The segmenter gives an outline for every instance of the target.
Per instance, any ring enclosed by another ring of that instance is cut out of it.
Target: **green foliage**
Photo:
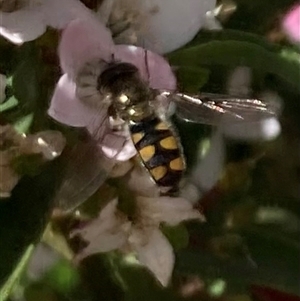
[[[227,40],[225,41],[213,41],[198,45],[191,46],[174,52],[168,55],[168,57],[172,65],[179,67],[183,66],[186,67],[200,68],[208,65],[222,65],[230,67],[239,66],[247,66],[259,71],[263,75],[272,74],[278,76],[281,80],[286,82],[299,91],[299,84],[300,72],[299,63],[292,62],[279,54],[267,50],[261,46],[254,43],[232,40]]]
[[[28,133],[32,124],[34,116],[33,112],[32,114],[31,112],[30,114],[23,116],[19,118],[13,123],[14,127],[15,128],[17,132],[22,133]]]
[[[18,100],[13,96],[9,98],[9,99],[5,101],[1,104],[0,105],[0,113],[4,112],[8,110],[12,109],[18,105]]]
[[[249,32],[239,30],[229,29],[225,29],[218,31],[211,31],[201,30],[191,42],[187,44],[184,48],[192,47],[193,46],[197,46],[201,44],[204,44],[211,41],[235,41],[246,42],[257,45],[268,51],[274,52],[276,53],[280,52],[283,47],[278,44],[273,43],[269,42],[266,38],[260,35]]]
[[[299,294],[299,224],[299,198],[292,185],[286,185],[282,175],[287,175],[288,181],[297,177],[297,161],[292,161],[292,170],[283,174],[284,169],[296,155],[294,151],[299,145],[299,131],[295,124],[299,119],[300,70],[299,49],[285,42],[280,45],[268,41],[264,36],[252,33],[266,33],[277,9],[281,12],[293,1],[259,1],[237,0],[238,10],[228,22],[229,29],[218,31],[202,31],[185,47],[167,55],[176,73],[180,90],[195,94],[204,87],[221,86],[226,80],[225,74],[238,66],[248,66],[254,71],[254,81],[261,81],[259,89],[267,91],[266,79],[271,75],[272,88],[284,98],[285,104],[293,102],[294,121],[285,111],[282,120],[283,136],[289,136],[285,141],[296,140],[293,145],[271,143],[265,152],[267,160],[258,162],[259,167],[264,166],[264,172],[253,172],[252,186],[237,196],[227,195],[211,201],[218,203],[207,215],[207,223],[191,233],[197,237],[195,246],[188,245],[191,234],[190,228],[183,225],[171,227],[165,225],[160,228],[176,251],[175,275],[196,275],[208,286],[208,290],[219,295],[224,288],[229,291],[245,293],[250,282],[278,287]],[[40,169],[40,155],[20,157],[14,162],[14,167],[25,176],[14,190],[10,199],[0,201],[0,285],[0,301],[6,299],[25,268],[34,244],[39,241],[53,207],[53,195],[60,178],[62,161],[53,162]],[[24,288],[26,301],[86,300],[81,296],[82,280],[89,291],[88,300],[117,300],[128,301],[179,300],[174,289],[161,287],[150,272],[133,260],[115,253],[93,256],[81,263],[79,269],[73,267],[71,263],[63,260],[57,263],[40,279]],[[0,106],[0,113],[4,120],[13,124],[21,134],[52,127],[60,128],[74,145],[78,136],[69,129],[51,124],[46,117],[46,111],[53,88],[59,74],[57,62],[51,66],[43,60],[41,48],[56,48],[57,42],[50,34],[47,41],[32,42],[16,47],[0,38],[0,72],[8,76],[7,99]],[[211,132],[213,128],[179,121],[174,118],[187,158],[189,170],[194,167],[201,153],[200,144]],[[252,256],[232,256],[228,259],[219,257],[212,246],[212,239],[235,231],[245,240]],[[283,208],[295,214],[295,223],[287,214],[282,222],[260,225],[254,222],[259,207],[265,205]],[[120,195],[120,209],[131,216],[135,213],[134,196],[117,178],[109,182]],[[95,217],[107,198],[107,192],[99,191],[89,204],[83,205],[83,212]],[[238,215],[239,225],[235,228],[226,223],[232,216]],[[243,205],[250,194],[255,205],[251,208]],[[283,161],[279,169],[272,169],[277,160]],[[214,73],[220,74],[220,82],[215,81]],[[237,178],[241,178],[244,170],[238,169]],[[280,150],[273,156],[271,149]],[[283,156],[283,145],[288,147]]]
[[[50,268],[46,273],[41,281],[47,284],[57,292],[63,295],[69,294],[79,284],[80,278],[78,271],[69,261],[65,260],[61,260],[57,262],[56,261],[55,265]]]
[[[27,58],[23,58],[22,62],[18,65],[13,75],[12,85],[15,97],[18,99],[23,110],[29,112],[33,110],[37,103],[40,99],[39,90],[40,92],[40,86],[41,72],[38,60],[37,59],[37,55],[33,52],[29,54]]]
[[[195,94],[199,92],[202,86],[208,81],[209,75],[209,70],[200,67],[180,66],[176,72],[176,76],[178,81],[181,85],[180,89],[185,92],[188,93]]]
[[[0,289],[0,301],[2,301],[6,300],[9,296],[13,288],[13,287],[20,278],[23,272],[24,268],[25,268],[34,249],[34,245],[30,245],[24,253],[20,260],[16,266],[13,272],[7,280]]]
[[[119,284],[123,288],[124,292],[124,300],[129,301],[137,301],[141,300],[150,301],[156,300],[175,301],[178,299],[173,292],[169,289],[162,288],[157,282],[153,276],[143,267],[135,263],[131,263],[126,260],[121,256],[116,253],[111,253],[113,254],[108,255],[108,261],[113,272],[112,273],[113,277]]]
[[[13,168],[18,174],[23,175],[36,176],[40,173],[42,168],[42,164],[44,163],[43,155],[41,154],[31,154],[29,155],[21,155],[15,158],[12,162],[12,166]]]
[[[184,224],[180,224],[176,226],[171,226],[165,225],[161,226],[161,229],[163,233],[168,239],[174,249],[175,250],[179,250],[184,248],[187,247],[189,240],[189,235],[187,230]]]
[[[7,200],[1,200],[0,205],[0,235],[1,239],[0,258],[5,258],[5,260],[0,260],[0,288],[6,282],[9,276],[28,247],[30,245],[38,241],[49,217],[49,210],[52,208],[53,196],[55,189],[60,177],[58,172],[59,168],[58,161],[55,161],[43,167],[42,171],[39,175],[34,177],[24,176],[15,188],[11,197]]]

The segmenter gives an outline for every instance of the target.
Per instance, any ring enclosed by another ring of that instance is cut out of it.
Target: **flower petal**
[[[102,59],[109,62],[112,58],[112,54],[114,47],[113,41],[109,30],[92,15],[90,19],[80,19],[72,21],[66,28],[63,33],[59,47],[59,54],[61,66],[64,72],[68,73],[69,76],[74,79],[76,77],[77,73],[84,64],[95,59]]]
[[[229,77],[227,84],[227,91],[229,95],[233,95],[246,96],[250,95],[251,91],[252,72],[250,68],[246,66],[239,66],[234,69]]]
[[[131,172],[128,178],[127,179],[127,184],[130,189],[139,195],[147,197],[157,197],[160,195],[160,191],[158,187],[149,174],[149,173],[144,167],[136,166]]]
[[[166,0],[162,1],[158,0],[149,0],[144,2],[143,0],[144,10],[149,12],[154,11],[151,16],[147,19],[148,23],[147,25],[148,29],[143,35],[141,45],[146,48],[159,53],[165,53],[170,52],[184,45],[192,39],[206,22],[206,12],[209,11],[215,7],[216,1],[214,0]]]
[[[162,222],[165,222],[170,225],[176,225],[183,221],[193,219],[197,219],[203,221],[205,220],[198,210],[195,210],[190,202],[183,198],[177,197],[163,197],[151,198],[139,196],[137,199],[137,205],[139,209],[141,222],[145,224],[158,224]]]
[[[114,158],[115,160],[124,162],[130,159],[134,156],[136,155],[136,150],[130,138],[116,133],[108,133],[104,138],[101,144],[101,148],[104,154],[109,158]]]
[[[224,135],[233,139],[248,141],[266,141],[275,139],[279,135],[281,131],[281,127],[279,122],[276,118],[272,117],[272,118],[265,119],[260,121],[247,124],[248,123],[242,123],[238,125],[236,124],[227,125],[223,127]]]
[[[139,69],[141,76],[145,81],[149,82],[150,87],[157,89],[172,91],[176,89],[176,78],[173,73],[171,68],[167,61],[161,56],[151,51],[147,50],[143,48],[130,45],[115,45],[115,59],[124,62],[130,63],[134,65]]]
[[[7,39],[13,43],[17,44],[21,44],[25,42],[34,40],[44,33],[46,30],[46,25],[44,22],[42,13],[40,11],[40,6],[31,6],[31,7],[13,12],[9,13],[0,12],[0,34]]]
[[[180,191],[180,195],[179,196],[187,200],[191,203],[193,204],[197,204],[198,203],[200,199],[200,195],[198,190],[196,186],[193,184],[189,182],[187,182],[182,188]]]
[[[154,274],[157,279],[163,286],[167,286],[170,281],[172,275],[175,259],[172,247],[166,238],[161,232],[160,230],[155,228],[147,231],[143,231],[139,229],[133,229],[132,233],[129,238],[129,242],[133,250],[137,252],[140,263],[144,265]],[[146,238],[147,243],[144,242]]]
[[[77,0],[43,0],[42,10],[44,15],[45,21],[47,25],[59,29],[63,29],[70,22],[76,19],[88,19],[93,17],[93,13],[83,4]]]
[[[60,123],[75,127],[86,127],[90,134],[99,141],[99,146],[107,158],[119,161],[126,161],[133,157],[137,153],[130,139],[121,133],[116,132],[112,132],[109,126],[109,122],[107,112],[107,108],[104,106],[99,108],[86,105],[76,97],[76,84],[65,74],[60,79],[55,89],[48,112],[51,117]]]
[[[224,167],[225,161],[225,143],[223,135],[221,131],[223,129],[219,129],[213,136],[210,142],[210,146],[207,152],[204,157],[195,167],[192,174],[192,182],[203,192],[209,191],[216,183],[219,179]]]
[[[296,4],[284,17],[283,21],[282,26],[284,30],[292,42],[299,43],[300,43],[300,30],[299,32],[300,24],[300,4]]]
[[[55,89],[54,94],[51,100],[50,107],[48,110],[49,115],[60,123],[75,127],[83,127],[87,126],[88,122],[93,114],[91,109],[83,104],[76,96],[76,86],[74,82],[70,78],[66,73],[60,79]]]
[[[82,259],[87,256],[98,253],[102,252],[106,252],[117,249],[124,245],[127,239],[127,233],[130,227],[130,222],[127,221],[125,217],[121,216],[120,214],[116,215],[117,209],[117,199],[114,199],[107,204],[101,211],[99,216],[86,225],[81,228],[83,229],[77,229],[72,232],[71,236],[80,235],[85,241],[89,242],[88,246],[78,255],[78,259]]]

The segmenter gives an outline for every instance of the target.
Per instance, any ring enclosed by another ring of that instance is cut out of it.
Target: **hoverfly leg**
[[[114,52],[110,55],[112,56],[111,61],[113,63],[115,63],[115,56]]]
[[[122,131],[124,127],[125,123],[125,121],[119,117],[114,106],[112,105],[110,105],[108,109],[109,121],[110,126],[113,131]]]
[[[149,85],[150,81],[150,72],[148,60],[148,50],[144,49],[144,58],[146,70],[147,78],[147,82]]]

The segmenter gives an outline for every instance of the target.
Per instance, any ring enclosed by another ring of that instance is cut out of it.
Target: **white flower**
[[[5,88],[6,90],[7,81],[6,76],[2,74],[0,74],[0,104],[6,99]]]
[[[182,198],[160,197],[155,198],[141,197],[136,197],[137,213],[133,221],[129,221],[127,217],[117,209],[117,198],[110,202],[102,210],[98,218],[93,220],[83,228],[75,230],[72,235],[80,234],[85,241],[89,242],[88,246],[78,255],[78,259],[100,252],[106,252],[118,249],[124,252],[134,252],[137,256],[140,263],[148,268],[156,277],[161,284],[165,286],[169,283],[172,273],[175,259],[172,247],[166,238],[159,229],[160,223],[164,223],[174,226],[185,220],[194,219],[204,221],[203,216],[197,211],[193,209],[191,203]]]
[[[131,44],[138,45],[159,53],[166,53],[181,47],[191,40],[201,28],[205,26],[208,20],[210,25],[213,23],[211,16],[206,14],[209,11],[214,9],[216,4],[216,0],[163,0],[105,0],[99,8],[98,12],[102,20],[107,23],[116,38],[116,43]]]
[[[225,143],[224,138],[222,134],[221,129],[218,129],[214,134],[211,139],[209,149],[208,151],[202,159],[200,163],[196,165],[193,171],[192,175],[191,180],[199,189],[201,193],[205,193],[205,192],[210,190],[216,184],[220,177],[225,163]]]
[[[46,30],[48,26],[59,29],[63,29],[69,22],[77,18],[90,18],[91,14],[88,8],[83,5],[80,1],[76,0],[16,0],[16,7],[12,7],[12,9],[3,11],[3,6],[0,12],[0,34],[13,43],[17,44],[21,44],[28,41],[34,40],[43,34]]]
[[[86,127],[89,131],[99,143],[99,147],[108,158],[123,162],[133,157],[137,153],[127,134],[112,131],[108,116],[107,110],[109,105],[105,101],[97,88],[97,81],[99,76],[103,69],[103,66],[114,59],[121,62],[127,62],[135,65],[139,70],[141,76],[144,80],[148,80],[151,88],[167,90],[174,90],[176,86],[176,80],[171,68],[164,58],[150,51],[147,51],[147,62],[145,62],[145,50],[139,47],[123,45],[114,45],[111,34],[101,22],[92,17],[88,19],[82,20],[81,19],[72,21],[63,32],[59,48],[59,54],[61,66],[64,72],[55,89],[48,112],[50,116],[59,122],[75,127]],[[151,77],[148,78],[148,70]]]

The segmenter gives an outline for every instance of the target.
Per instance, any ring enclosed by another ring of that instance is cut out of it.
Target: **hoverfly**
[[[142,164],[158,187],[163,195],[174,195],[179,189],[181,180],[186,168],[186,162],[180,139],[174,126],[170,121],[167,115],[161,113],[159,101],[161,96],[177,105],[176,114],[179,118],[192,122],[214,125],[217,125],[221,122],[250,122],[275,115],[275,111],[267,104],[257,99],[249,99],[213,94],[190,95],[152,89],[140,76],[138,68],[132,64],[121,62],[113,62],[108,64],[98,78],[98,88],[101,93],[110,104],[108,115],[113,118],[122,120],[129,129],[130,137]],[[102,168],[104,157],[97,147],[96,143],[92,140],[77,147],[69,159],[70,167],[67,173],[66,179],[58,193],[58,201],[64,209],[71,209],[76,207],[94,193],[106,179],[108,175],[107,169]]]

